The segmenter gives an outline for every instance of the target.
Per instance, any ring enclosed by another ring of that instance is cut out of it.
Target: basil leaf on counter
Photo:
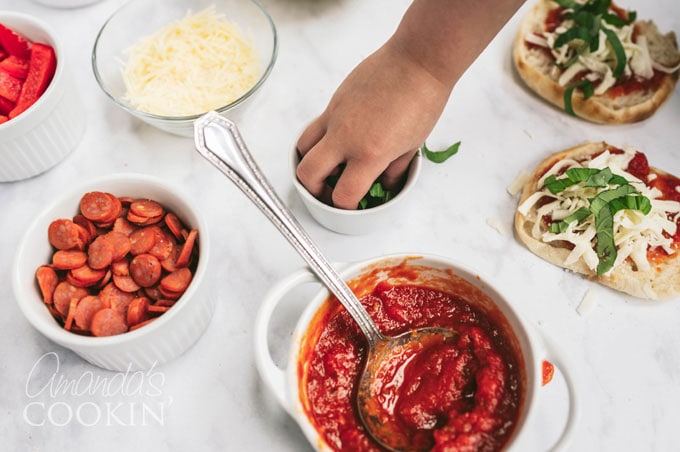
[[[442,163],[452,156],[456,154],[461,144],[461,141],[458,141],[446,149],[441,151],[431,151],[424,142],[421,148],[426,158],[431,161],[435,163]]]

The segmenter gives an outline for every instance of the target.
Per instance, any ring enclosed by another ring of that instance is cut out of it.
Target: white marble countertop
[[[0,0],[0,9],[25,12],[49,22],[62,38],[88,113],[87,130],[78,148],[60,165],[33,179],[0,185],[1,226],[0,257],[0,435],[3,450],[22,451],[218,450],[287,451],[310,450],[298,426],[277,406],[256,372],[253,357],[253,321],[261,298],[275,282],[303,265],[295,251],[235,187],[193,151],[192,140],[165,134],[134,119],[110,102],[97,87],[90,65],[90,52],[98,29],[121,1],[106,0],[74,10],[53,9],[27,0]],[[604,127],[571,118],[530,94],[520,83],[510,64],[510,44],[520,15],[515,16],[456,86],[447,108],[427,143],[436,149],[462,139],[459,154],[440,166],[425,161],[421,178],[402,217],[388,230],[362,236],[343,236],[324,229],[309,216],[293,189],[288,166],[289,150],[302,126],[319,113],[348,71],[390,35],[409,2],[405,0],[263,0],[277,24],[281,47],[276,65],[260,96],[240,124],[242,135],[272,183],[331,260],[349,262],[396,252],[431,253],[452,257],[492,276],[495,284],[512,300],[523,317],[556,342],[570,358],[578,378],[583,411],[571,448],[576,451],[677,451],[680,407],[680,300],[656,303],[639,301],[601,287],[540,260],[516,241],[511,228],[516,201],[505,190],[522,170],[531,168],[548,153],[589,140],[636,146],[647,153],[651,164],[680,175],[680,96],[677,92],[653,118],[635,125]],[[26,226],[51,196],[82,178],[117,172],[139,172],[163,177],[183,186],[196,199],[212,230],[214,270],[219,276],[217,311],[204,336],[183,356],[154,370],[160,375],[160,393],[142,400],[126,394],[45,393],[40,396],[46,410],[122,404],[118,417],[89,425],[59,417],[40,426],[26,416],[26,406],[36,398],[25,390],[32,369],[69,381],[90,373],[111,378],[117,374],[99,369],[41,336],[22,316],[11,290],[10,277],[17,244]],[[545,450],[556,439],[567,410],[566,391],[558,378],[540,391],[538,421],[533,426],[531,450]],[[674,0],[634,2],[640,18],[654,18],[662,30],[680,31],[680,3]],[[284,346],[301,303],[292,302],[274,327]],[[587,290],[596,290],[597,304],[588,315],[579,315],[577,308]],[[125,414],[145,403],[163,418],[142,420]],[[500,222],[501,232],[487,222]]]

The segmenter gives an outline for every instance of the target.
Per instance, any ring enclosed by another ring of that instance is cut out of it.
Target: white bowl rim
[[[91,54],[91,62],[94,75],[98,85],[106,95],[117,105],[126,111],[134,115],[144,118],[160,121],[191,122],[202,116],[207,112],[196,114],[180,116],[173,116],[157,115],[139,110],[124,102],[109,92],[101,78],[97,65],[97,50],[100,38],[110,21],[122,10],[137,0],[128,0],[112,13],[97,33]],[[278,33],[272,17],[262,4],[257,0],[248,0],[261,10],[270,26],[272,32],[273,44],[272,53],[267,66],[256,83],[245,93],[235,100],[225,105],[215,109],[216,112],[223,113],[233,109],[255,94],[264,83],[271,73],[278,56]]]
[[[103,177],[92,178],[73,187],[41,211],[28,227],[17,248],[14,267],[12,273],[12,282],[17,303],[31,325],[46,337],[59,344],[67,347],[74,346],[81,348],[92,348],[124,344],[135,341],[161,327],[171,319],[179,314],[188,299],[192,297],[198,286],[204,278],[209,259],[209,235],[206,221],[198,209],[191,209],[191,213],[195,216],[198,223],[195,227],[199,230],[200,237],[199,244],[199,261],[190,285],[173,308],[169,310],[144,327],[118,335],[102,337],[86,336],[73,333],[61,327],[45,329],[34,317],[33,313],[26,307],[27,303],[31,303],[36,300],[22,299],[23,291],[22,287],[24,283],[21,279],[20,268],[17,264],[29,242],[34,235],[39,224],[43,222],[57,206],[61,205],[65,200],[86,192],[103,183],[132,181],[155,185],[178,199],[184,204],[191,206],[190,198],[179,188],[172,186],[160,178],[140,173],[128,172],[111,174]],[[38,301],[43,302],[38,294]]]

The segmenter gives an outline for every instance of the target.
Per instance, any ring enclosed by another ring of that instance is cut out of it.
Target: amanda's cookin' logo
[[[130,366],[126,372],[111,373],[103,376],[87,370],[77,377],[68,376],[61,371],[59,356],[54,352],[48,352],[41,356],[35,363],[28,374],[25,387],[25,393],[29,401],[23,409],[23,418],[30,426],[43,426],[50,425],[60,427],[75,423],[85,426],[103,425],[130,426],[164,425],[167,408],[173,400],[169,397],[163,397],[162,389],[165,383],[165,375],[155,369],[155,364],[147,371],[131,371]]]

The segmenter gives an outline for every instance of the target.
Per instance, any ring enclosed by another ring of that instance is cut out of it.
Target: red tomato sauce
[[[397,427],[421,450],[463,450],[498,451],[512,435],[518,420],[524,394],[524,382],[521,369],[523,362],[513,333],[499,326],[508,324],[495,318],[501,313],[486,313],[474,307],[462,297],[420,285],[391,285],[381,281],[370,294],[360,299],[384,334],[393,335],[422,326],[448,326],[461,333],[455,339],[439,343],[416,355],[393,381],[399,387],[378,397],[381,408],[392,407]],[[365,338],[350,316],[332,297],[312,321],[312,336],[318,337],[303,349],[298,368],[303,404],[313,424],[329,446],[338,451],[378,451],[383,450],[365,431],[356,410],[356,386],[363,368],[367,347]]]

